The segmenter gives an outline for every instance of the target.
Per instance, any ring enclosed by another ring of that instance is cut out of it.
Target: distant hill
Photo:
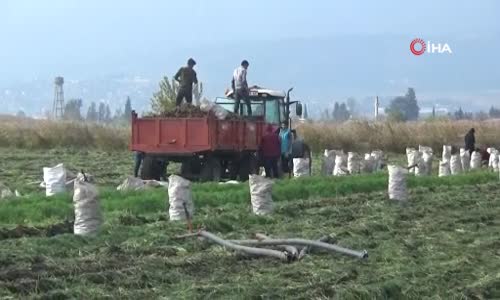
[[[175,50],[169,45],[144,49],[143,45],[129,45],[115,57],[104,57],[97,53],[83,53],[79,63],[54,58],[49,54],[43,54],[38,58],[46,61],[44,68],[34,70],[30,68],[30,61],[15,66],[17,74],[33,74],[39,79],[18,80],[0,75],[0,102],[2,111],[14,112],[21,108],[34,112],[40,111],[42,107],[49,107],[52,96],[52,78],[58,74],[67,77],[66,96],[83,98],[84,103],[106,101],[115,109],[123,104],[126,96],[131,95],[135,107],[147,107],[149,99],[163,75],[171,76],[191,56],[198,61],[197,70],[200,78],[205,84],[205,94],[211,98],[222,94],[230,82],[232,71],[244,57],[250,61],[249,80],[252,84],[282,89],[295,86],[294,96],[306,102],[315,103],[326,106],[353,95],[363,106],[372,105],[371,99],[377,94],[384,99],[405,93],[408,86],[414,87],[421,103],[462,106],[470,110],[486,109],[500,101],[500,61],[496,58],[500,50],[500,39],[496,37],[456,38],[440,37],[420,37],[426,40],[447,42],[453,51],[452,55],[425,54],[418,57],[410,53],[409,45],[414,36],[378,35],[348,35],[322,38],[274,40],[261,40],[211,45],[180,45]]]

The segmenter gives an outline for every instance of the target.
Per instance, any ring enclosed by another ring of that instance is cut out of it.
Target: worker
[[[259,149],[262,157],[266,175],[266,177],[271,178],[279,178],[278,161],[280,157],[280,142],[279,137],[276,132],[275,133],[271,124],[270,123],[267,127],[265,135],[262,137]]]
[[[246,60],[242,60],[240,67],[236,68],[233,73],[232,85],[234,98],[235,100],[234,113],[238,115],[240,104],[241,99],[243,99],[246,105],[247,111],[247,115],[250,116],[252,115],[252,110],[250,101],[249,96],[249,89],[247,81],[247,70],[249,66],[249,62]]]
[[[285,122],[282,122],[281,127],[279,133],[280,142],[281,146],[281,155],[282,171],[285,173],[290,173],[289,164],[289,160],[291,152],[292,139],[290,129],[288,128],[288,124],[285,120]]]
[[[293,159],[296,158],[302,158],[309,159],[309,175],[312,175],[312,158],[311,151],[310,147],[306,144],[302,137],[298,137],[296,130],[291,130],[293,140],[291,148],[291,153],[290,166],[289,170],[293,170]]]
[[[134,171],[134,177],[138,178],[139,176],[139,172],[142,162],[144,158],[145,154],[144,152],[136,151],[135,150],[134,157],[135,164]]]
[[[197,75],[194,69],[195,63],[194,59],[190,58],[187,63],[187,67],[181,67],[175,75],[174,78],[179,84],[179,89],[176,98],[176,106],[180,106],[185,97],[187,103],[190,104],[192,103],[193,89],[193,84],[198,84]]]
[[[468,150],[471,156],[475,149],[475,129],[473,128],[471,128],[467,134],[466,134],[464,139],[465,143],[465,150]]]

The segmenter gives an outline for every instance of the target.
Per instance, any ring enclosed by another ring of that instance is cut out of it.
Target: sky
[[[129,0],[113,1],[91,0],[0,0],[0,82],[28,79],[41,76],[51,77],[57,75],[55,69],[71,76],[92,76],[85,69],[90,66],[91,72],[100,75],[124,70],[143,71],[160,67],[151,65],[141,65],[150,58],[160,56],[180,58],[167,67],[172,69],[183,62],[190,52],[214,61],[224,60],[224,47],[239,46],[230,54],[235,57],[254,57],[255,53],[245,50],[245,45],[284,41],[283,51],[287,51],[286,41],[301,39],[334,39],[338,37],[359,37],[363,39],[367,36],[386,38],[392,35],[408,38],[418,37],[459,41],[479,39],[491,39],[498,43],[500,38],[500,1],[494,0],[424,0],[414,1],[382,0],[375,1],[345,0],[341,1],[327,0],[255,0],[249,1],[209,0],[184,0],[180,1],[156,0]],[[357,43],[367,49],[366,55],[370,57],[370,44]],[[205,48],[219,53],[204,53]],[[198,68],[203,72],[203,61]],[[158,65],[167,63],[159,60]]]

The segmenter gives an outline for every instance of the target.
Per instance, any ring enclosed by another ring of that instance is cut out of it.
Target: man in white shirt
[[[252,115],[251,105],[249,97],[249,90],[247,81],[246,77],[249,64],[247,60],[243,60],[240,67],[236,68],[233,73],[232,86],[234,92],[235,104],[234,109],[234,113],[239,114],[239,108],[241,99],[244,100],[247,108],[247,112],[248,116]]]

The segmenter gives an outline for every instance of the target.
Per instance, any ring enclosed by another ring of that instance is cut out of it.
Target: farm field
[[[316,239],[326,235],[333,235],[339,245],[369,252],[369,258],[364,260],[323,252],[313,252],[300,261],[285,263],[267,258],[251,258],[231,252],[210,243],[193,239],[175,240],[176,235],[186,233],[186,223],[168,221],[167,192],[161,188],[142,192],[120,193],[114,189],[124,176],[132,172],[132,158],[129,152],[87,152],[62,150],[51,152],[21,150],[16,153],[3,149],[1,153],[2,161],[9,163],[0,175],[3,181],[22,189],[26,182],[41,180],[41,167],[62,161],[76,170],[84,167],[97,177],[105,223],[98,237],[79,237],[71,234],[73,213],[70,193],[47,199],[37,187],[25,190],[29,195],[19,199],[6,200],[0,203],[0,299],[138,298],[199,299],[211,298],[240,299],[256,298],[261,299],[400,299],[433,298],[490,299],[500,297],[499,229],[500,195],[498,175],[487,171],[442,178],[437,177],[409,178],[410,200],[405,204],[387,201],[387,177],[385,173],[338,178],[316,177],[279,181],[274,188],[275,213],[271,216],[258,217],[251,214],[248,185],[193,184],[193,195],[195,206],[194,226],[204,225],[208,230],[226,239],[247,239],[259,232],[275,237],[296,237]]]

